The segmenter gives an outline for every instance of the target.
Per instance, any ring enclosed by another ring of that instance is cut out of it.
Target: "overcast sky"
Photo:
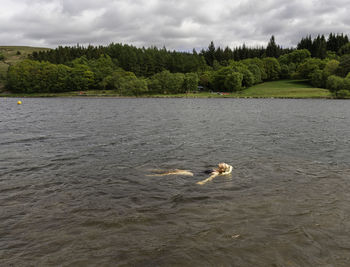
[[[25,45],[47,47],[56,47],[60,45],[90,44],[97,45],[105,45],[112,42],[131,44],[137,46],[147,46],[155,45],[159,47],[165,46],[170,49],[185,50],[199,49],[207,46],[212,39],[216,45],[233,47],[244,43],[249,46],[260,45],[266,45],[271,35],[275,35],[276,42],[285,47],[295,46],[300,39],[308,34],[329,34],[329,32],[350,34],[350,0],[250,0],[110,0],[0,0],[0,45]]]

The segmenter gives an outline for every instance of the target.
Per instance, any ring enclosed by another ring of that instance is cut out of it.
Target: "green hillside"
[[[288,98],[326,98],[331,96],[329,90],[325,89],[312,87],[307,81],[303,80],[280,80],[278,81],[267,82],[255,85],[240,92],[239,96],[244,97],[265,97]]]
[[[49,50],[49,48],[32,47],[26,46],[0,46],[0,53],[4,56],[4,60],[0,60],[0,91],[3,90],[4,84],[4,82],[6,79],[7,70],[9,66],[27,58],[29,54],[33,53],[35,51],[40,51]]]

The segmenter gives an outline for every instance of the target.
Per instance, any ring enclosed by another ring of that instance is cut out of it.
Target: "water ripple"
[[[28,99],[18,108],[14,99],[3,99],[0,106],[0,234],[0,257],[2,266],[93,266],[98,265],[145,266],[348,266],[350,243],[350,206],[348,200],[350,196],[350,115],[347,101],[312,100],[230,99],[44,99]],[[220,162],[227,162],[235,167],[230,177],[219,176],[203,187],[195,183],[208,177],[205,172]],[[193,170],[194,177],[177,176],[149,177],[150,169],[171,169],[175,168]]]

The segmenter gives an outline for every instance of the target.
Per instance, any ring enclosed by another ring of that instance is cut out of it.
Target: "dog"
[[[197,182],[198,185],[203,185],[208,182],[212,180],[216,177],[220,175],[226,175],[231,174],[233,168],[232,166],[225,163],[219,163],[218,166],[218,168],[212,170],[210,177],[207,178],[207,179]]]
[[[208,182],[212,180],[216,177],[220,175],[227,175],[231,173],[233,168],[231,165],[224,163],[219,163],[217,168],[210,171],[209,170],[210,177],[204,180],[197,182],[198,185],[203,185]],[[151,174],[146,176],[161,176],[174,175],[193,176],[193,173],[188,170],[175,169],[166,171],[158,170],[153,170],[153,172],[161,172],[159,173]]]

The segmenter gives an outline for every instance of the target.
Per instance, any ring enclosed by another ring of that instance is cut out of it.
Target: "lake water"
[[[0,98],[0,266],[262,266],[349,266],[350,258],[350,102],[341,100],[224,99],[136,99],[62,98],[22,99],[23,105],[16,105],[18,98]],[[231,176],[220,176],[202,186],[195,183],[208,177],[204,171],[216,166],[219,162],[225,162],[235,167]],[[191,170],[195,176],[146,176],[154,169],[171,169],[175,168]]]

